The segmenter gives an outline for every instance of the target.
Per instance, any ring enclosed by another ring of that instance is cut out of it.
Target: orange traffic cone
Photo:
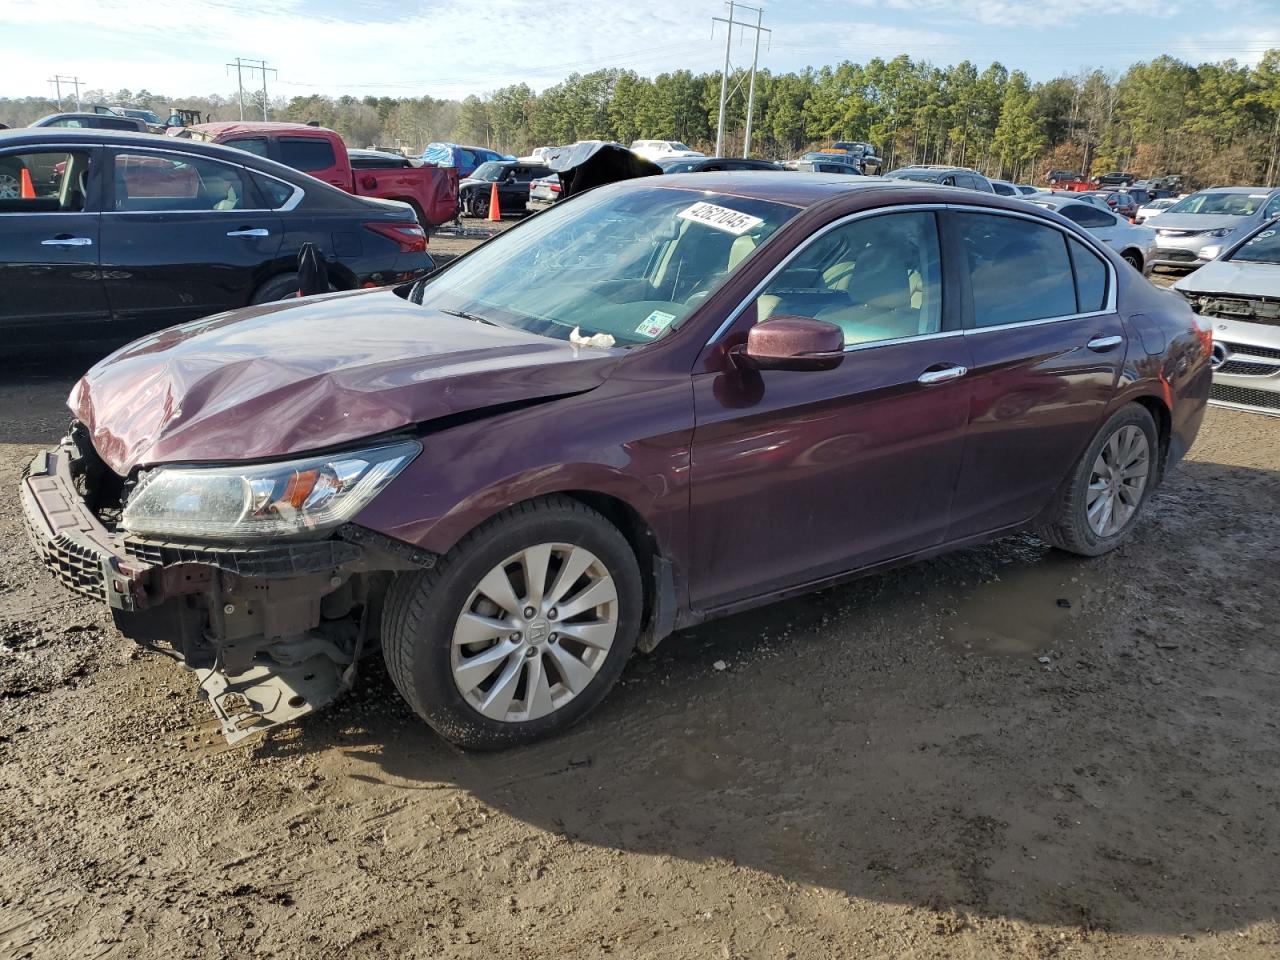
[[[498,185],[496,181],[491,184],[491,191],[488,215],[487,219],[490,221],[500,222],[502,218],[500,207]]]
[[[25,166],[21,171],[20,186],[20,199],[35,199],[36,195],[29,171]]]

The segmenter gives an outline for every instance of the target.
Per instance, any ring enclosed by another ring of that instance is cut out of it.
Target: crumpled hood
[[[1159,219],[1152,227],[1157,231],[1166,229],[1201,232],[1223,228],[1234,229],[1244,226],[1250,222],[1248,218],[1221,214],[1174,214],[1167,211],[1160,214]]]
[[[1175,289],[1191,293],[1211,293],[1276,298],[1280,298],[1280,265],[1237,261],[1211,261],[1175,283]]]
[[[410,303],[389,290],[342,293],[245,309],[174,327],[138,341],[100,361],[74,386],[67,405],[88,428],[100,457],[117,473],[126,476],[135,466],[178,461],[234,461],[284,457],[357,440],[416,423],[487,407],[583,392],[600,385],[620,360],[622,350],[605,351],[458,318]]]

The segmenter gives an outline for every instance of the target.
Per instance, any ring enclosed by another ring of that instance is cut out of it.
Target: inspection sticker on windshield
[[[675,315],[661,311],[655,310],[648,315],[635,330],[637,334],[650,338],[655,338],[661,335],[671,324],[675,320]]]
[[[703,224],[736,235],[741,235],[763,223],[763,219],[704,201],[694,204],[678,213],[677,217]]]

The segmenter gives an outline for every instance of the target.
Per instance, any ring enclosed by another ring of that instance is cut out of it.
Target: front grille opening
[[[1213,383],[1210,392],[1210,400],[1219,402],[1251,407],[1270,412],[1280,412],[1280,392],[1275,392]]]
[[[81,423],[77,421],[72,424],[71,437],[76,453],[71,465],[73,483],[86,505],[99,521],[110,530],[114,531],[119,523],[123,505],[124,479],[109,468],[99,455],[91,440],[88,429]]]
[[[1222,374],[1246,376],[1267,376],[1280,372],[1280,366],[1265,363],[1231,359],[1222,364],[1215,372]]]

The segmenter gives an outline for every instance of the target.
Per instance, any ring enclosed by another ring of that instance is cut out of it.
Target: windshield
[[[1252,215],[1263,205],[1267,198],[1266,193],[1250,194],[1231,192],[1201,192],[1187,197],[1168,208],[1168,213],[1243,216]]]
[[[470,174],[470,178],[488,181],[495,181],[501,178],[505,170],[505,165],[499,162],[494,161],[490,161],[481,164]]]
[[[137,110],[127,109],[124,111],[126,116],[144,120],[146,122],[153,124],[160,125],[161,121],[157,115],[151,111],[147,110]]]
[[[1228,259],[1234,261],[1280,264],[1280,231],[1276,230],[1274,226],[1269,226],[1254,235],[1237,249]]]
[[[426,278],[413,288],[411,298],[425,307],[561,340],[607,333],[616,346],[629,347],[650,342],[679,327],[696,308],[738,270],[751,252],[799,211],[795,206],[684,189],[638,188],[622,183],[603,187],[537,215],[520,228],[498,236],[433,277]]]

